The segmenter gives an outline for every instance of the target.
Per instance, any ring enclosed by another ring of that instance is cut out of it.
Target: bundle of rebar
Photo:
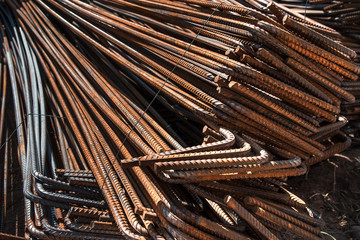
[[[334,29],[338,31],[342,36],[338,38],[344,45],[349,47],[358,53],[360,53],[360,29],[359,25],[360,21],[360,13],[359,9],[360,5],[359,1],[343,0],[311,0],[307,2],[306,0],[292,1],[281,0],[276,2],[280,3],[285,7],[291,9],[292,11],[305,16]],[[359,54],[355,61],[359,62]]]
[[[314,20],[323,27],[334,29],[330,31],[327,29],[321,33],[339,42],[355,51],[358,56],[353,60],[356,62],[360,62],[360,43],[360,29],[359,25],[360,19],[360,13],[359,8],[360,4],[358,1],[326,0],[319,0],[307,1],[303,0],[295,1],[279,0],[277,6],[281,11],[292,15],[294,17],[300,18],[304,21],[309,21],[310,27],[318,30],[319,26],[314,25],[312,21]],[[359,81],[353,82],[344,81],[342,84],[343,89],[351,93],[356,97],[356,101],[352,103],[343,102],[341,106],[341,114],[347,117],[350,122],[343,130],[345,132],[350,136],[351,136],[354,143],[360,143],[360,85]],[[258,9],[265,9],[266,4],[272,4],[267,1],[252,1],[248,4],[255,6],[262,6]]]
[[[270,1],[255,0],[251,1],[246,1],[246,4],[255,8],[265,13],[271,13],[275,15],[281,13],[289,14],[294,18],[299,19],[312,29],[318,31],[327,37],[339,42],[355,51],[357,55],[353,61],[360,63],[360,46],[359,42],[360,38],[360,30],[359,26],[360,16],[360,12],[358,8],[359,4],[357,1],[319,0],[308,1],[302,0],[277,0],[276,3]],[[341,114],[347,117],[350,123],[342,130],[351,137],[354,144],[360,143],[360,85],[359,81],[353,82],[343,81],[341,85],[343,89],[351,93],[356,97],[356,101],[352,103],[342,102],[341,107]],[[272,11],[276,8],[278,10]]]
[[[281,239],[283,231],[289,231],[306,239],[320,239],[320,228],[325,224],[303,201],[284,187],[286,177],[306,174],[307,167],[346,149],[352,141],[340,130],[348,121],[339,115],[341,101],[354,102],[354,96],[341,87],[342,81],[358,81],[359,66],[354,63],[356,52],[328,38],[287,14],[279,11],[275,18],[232,1],[228,3],[195,0],[167,1],[132,0],[128,1],[31,0],[27,1],[7,1],[0,12],[3,45],[1,93],[4,107],[9,101],[13,106],[13,112],[2,106],[0,136],[7,141],[0,153],[6,159],[11,126],[16,125],[18,153],[24,181],[25,209],[27,229],[36,238],[63,238],[108,239],[124,237],[134,239],[247,239],[251,238]],[[2,121],[6,114],[17,122]]]

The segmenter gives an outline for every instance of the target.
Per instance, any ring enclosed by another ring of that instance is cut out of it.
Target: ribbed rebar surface
[[[34,238],[45,239],[281,239],[281,231],[289,231],[305,239],[320,239],[320,229],[326,224],[319,218],[308,214],[307,203],[282,186],[287,177],[305,174],[308,167],[346,149],[351,144],[348,134],[354,134],[356,127],[346,128],[348,121],[342,114],[352,115],[356,110],[360,66],[355,62],[357,55],[348,40],[337,31],[313,20],[302,18],[299,9],[293,11],[277,3],[264,5],[266,1],[144,0],[7,0],[0,3],[0,106],[0,130],[1,204],[0,233],[7,221],[8,165],[18,161],[22,171],[26,230]],[[340,11],[336,5],[327,5],[323,11],[332,11],[343,22],[357,21],[355,12]],[[309,1],[319,5],[323,1]],[[309,17],[316,14],[309,10]],[[345,39],[341,44],[337,38]]]

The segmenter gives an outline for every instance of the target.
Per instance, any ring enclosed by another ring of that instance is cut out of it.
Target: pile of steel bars
[[[302,0],[295,1],[279,0],[277,5],[281,10],[290,14],[294,17],[305,19],[304,21],[310,21],[317,20],[317,27],[313,22],[309,22],[310,26],[316,29],[320,27],[332,28],[333,29],[330,33],[328,29],[321,34],[340,42],[344,45],[354,50],[357,54],[357,57],[353,60],[356,62],[360,62],[360,25],[359,27],[360,19],[359,2],[350,0],[312,0],[308,1]],[[341,85],[343,89],[351,93],[356,97],[356,101],[352,103],[344,102],[341,105],[341,114],[347,117],[350,122],[348,126],[342,130],[351,136],[354,143],[360,143],[360,82],[351,82],[344,80]],[[271,3],[268,1],[252,1],[250,2],[254,7],[259,5],[264,7]]]
[[[2,43],[1,90],[2,103],[0,136],[5,147],[1,148],[2,164],[7,167],[9,134],[15,128],[24,188],[26,223],[29,233],[35,238],[130,239],[251,239],[282,239],[282,231],[289,231],[306,239],[320,239],[320,228],[325,224],[304,202],[285,188],[283,182],[287,177],[305,174],[307,167],[346,149],[352,141],[340,130],[348,121],[339,115],[341,101],[354,102],[355,97],[340,86],[343,81],[356,82],[360,67],[354,63],[355,52],[323,35],[278,9],[277,5],[270,6],[276,18],[232,1],[225,3],[195,0],[169,1],[165,0],[95,1],[63,0],[28,0],[3,2],[0,17]],[[12,125],[3,119],[7,113],[16,119]],[[7,101],[13,104],[13,111],[8,110]],[[6,181],[2,193],[6,194]]]
[[[307,161],[311,165],[313,156],[321,160],[327,148],[318,137],[336,132],[346,121],[338,121],[341,100],[354,103],[354,96],[341,88],[341,81],[357,81],[359,68],[351,59],[357,56],[355,52],[311,30],[303,34],[306,40],[296,36],[292,31],[297,33],[309,29],[285,14],[277,17],[282,20],[277,21],[263,14],[251,9],[231,5],[210,3],[202,1],[186,1],[187,5],[177,2],[147,1],[136,1],[96,2],[92,4],[76,1],[37,3],[62,24],[84,44],[89,45],[138,77],[138,81],[161,92],[170,101],[177,102],[184,114],[191,112],[202,120],[211,121],[238,131],[269,145],[285,149]],[[200,31],[200,35],[192,45],[188,42],[196,36],[195,31]],[[178,65],[182,67],[171,74],[173,68]],[[239,14],[226,13],[226,9]]]
[[[270,1],[251,0],[253,1],[241,1],[246,4],[255,8],[265,13],[272,13],[276,16],[276,12],[271,11],[274,4],[282,12],[290,15],[294,18],[299,19],[307,24],[308,27],[320,32],[327,37],[339,42],[355,51],[357,55],[353,61],[360,63],[360,29],[359,25],[360,19],[359,2],[355,0],[312,0],[308,1],[302,0],[276,0],[277,4]],[[360,143],[360,82],[349,82],[345,80],[341,85],[343,89],[351,93],[356,97],[356,101],[352,103],[346,102],[342,102],[341,107],[341,114],[347,117],[350,123],[342,130],[352,138],[353,143],[357,144]]]
[[[311,0],[307,2],[303,0],[295,1],[288,1],[280,0],[279,3],[295,12],[303,15],[338,31],[342,36],[338,39],[346,46],[350,47],[359,54],[360,52],[360,29],[359,25],[360,21],[360,10],[359,12],[360,3],[355,0]],[[360,61],[359,56],[356,59],[356,61]]]

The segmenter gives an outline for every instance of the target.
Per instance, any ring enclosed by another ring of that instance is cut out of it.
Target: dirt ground
[[[310,167],[307,175],[299,177],[292,178],[288,180],[288,187],[296,194],[308,203],[309,207],[316,212],[323,218],[327,225],[323,230],[323,239],[330,239],[345,240],[352,239],[360,239],[360,145],[352,147],[344,152],[314,166]]]

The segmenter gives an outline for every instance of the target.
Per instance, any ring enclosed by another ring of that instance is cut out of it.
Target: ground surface
[[[360,146],[354,146],[348,150],[314,166],[310,167],[308,175],[289,179],[288,184],[289,188],[296,194],[308,203],[309,207],[321,215],[327,224],[323,231],[332,236],[323,235],[325,239],[335,239],[339,240],[352,239],[360,239]]]

